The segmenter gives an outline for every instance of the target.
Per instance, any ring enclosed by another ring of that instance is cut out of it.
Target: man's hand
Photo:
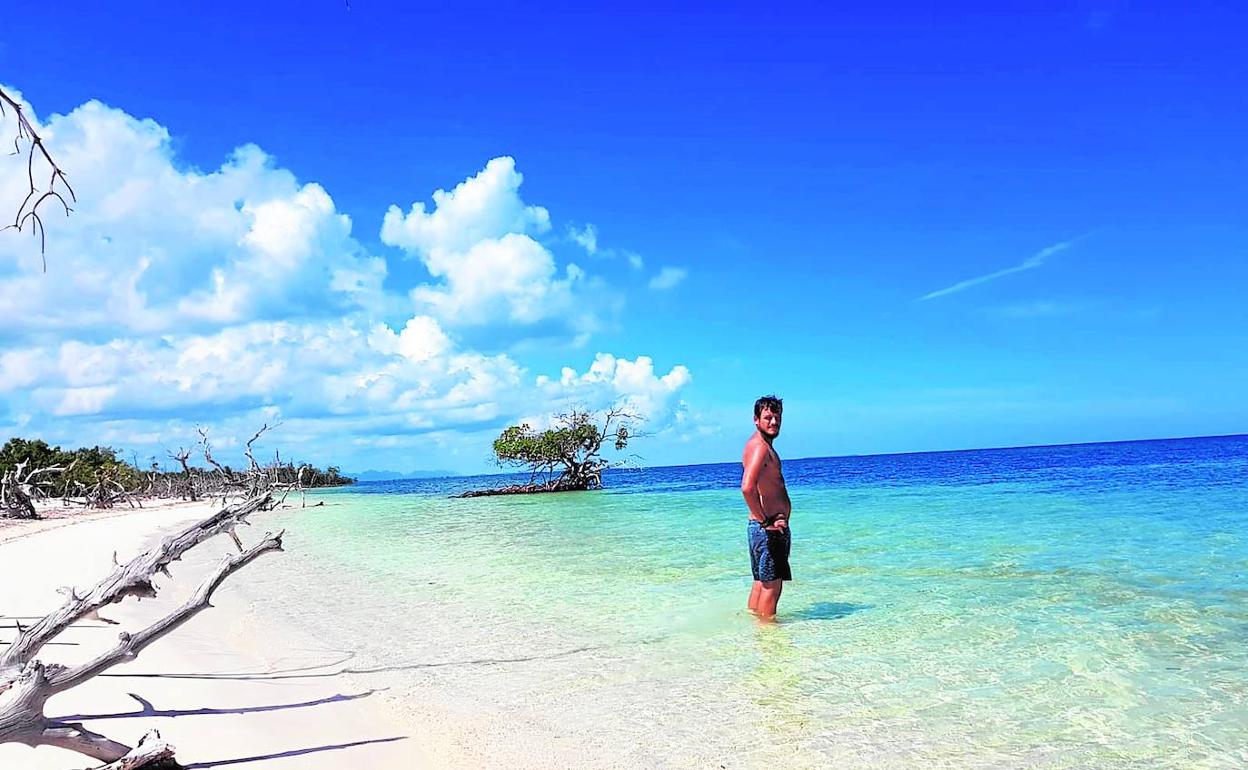
[[[777,518],[770,527],[765,527],[766,530],[771,531],[781,532],[787,529],[788,523],[787,518]]]

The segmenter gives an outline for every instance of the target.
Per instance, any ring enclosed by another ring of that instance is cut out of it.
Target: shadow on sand
[[[301,756],[320,752],[342,750],[372,744],[388,743],[403,740],[407,737],[394,737],[359,741],[348,743],[304,748],[263,755],[194,763],[182,766],[184,770],[204,770],[217,767]]]
[[[417,662],[374,667],[348,667],[344,665],[355,655],[350,653],[336,661],[297,668],[252,672],[198,674],[188,673],[129,673],[99,674],[104,677],[133,678],[240,680],[274,680],[333,677],[352,674],[356,675],[459,666],[492,666],[563,658],[602,648],[597,646],[586,646],[553,653],[541,655],[430,662]],[[334,670],[318,670],[333,667]]]
[[[855,613],[871,609],[875,605],[864,605],[834,602],[817,602],[786,617],[791,620],[834,620],[843,618]]]
[[[79,714],[70,716],[58,717],[57,721],[74,722],[89,720],[134,718],[139,717],[164,717],[173,718],[185,716],[196,716],[259,713],[317,706],[360,699],[370,696],[379,690],[370,690],[352,695],[340,694],[310,701],[295,703],[218,709],[205,707],[196,709],[158,709],[149,701],[136,693],[128,693],[130,697],[140,704],[140,709],[133,711],[108,714]]]

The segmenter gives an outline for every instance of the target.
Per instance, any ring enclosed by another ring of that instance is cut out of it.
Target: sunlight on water
[[[742,610],[749,585],[743,510],[732,465],[619,473],[603,493],[449,500],[443,495],[460,481],[325,493],[329,506],[305,513],[290,535],[283,598],[268,610],[294,617],[332,648],[362,633],[352,666],[395,668],[385,678],[394,698],[417,698],[557,725],[565,737],[633,748],[626,759],[640,765],[752,767],[775,761],[790,767],[1226,768],[1248,766],[1248,481],[1248,438],[791,462],[795,582],[785,587],[779,626],[759,627]],[[298,600],[298,591],[329,591],[331,615]]]

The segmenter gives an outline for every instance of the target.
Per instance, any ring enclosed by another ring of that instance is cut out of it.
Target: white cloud
[[[422,260],[435,282],[401,285],[390,275],[385,259],[368,253],[351,235],[352,224],[317,183],[301,183],[256,146],[239,147],[218,169],[204,173],[178,162],[165,127],[93,101],[39,128],[75,185],[80,201],[69,219],[49,218],[48,273],[43,274],[36,241],[0,233],[0,304],[8,313],[0,334],[0,433],[35,435],[72,446],[105,442],[163,457],[163,447],[194,444],[197,423],[209,427],[216,447],[238,449],[262,421],[284,421],[274,444],[352,467],[376,464],[369,453],[391,446],[422,452],[435,445],[476,465],[489,450],[486,436],[504,423],[570,400],[626,400],[639,410],[671,422],[680,411],[678,393],[690,380],[683,365],[659,376],[645,355],[631,361],[601,354],[585,374],[568,383],[534,379],[496,339],[563,336],[583,342],[620,298],[574,263],[559,264],[538,238],[551,230],[550,214],[519,198],[520,177],[511,158],[498,158],[450,191],[435,191],[432,212],[416,203],[406,215],[392,207],[383,220],[382,239]],[[25,178],[0,158],[0,201],[24,197]],[[474,350],[463,341],[472,328],[481,329],[478,342],[496,350]]]
[[[524,177],[515,170],[514,158],[504,156],[492,159],[477,175],[460,183],[450,192],[439,188],[433,194],[435,210],[429,213],[422,202],[414,202],[406,217],[397,206],[391,206],[383,219],[382,240],[388,244],[403,248],[425,257],[436,255],[443,257],[465,251],[481,241],[498,238],[510,233],[542,233],[550,229],[550,214],[542,207],[525,205],[518,192]]]
[[[152,120],[140,120],[93,100],[65,115],[54,115],[39,129],[63,168],[69,169],[78,199],[72,217],[47,217],[49,273],[45,276],[35,240],[0,235],[0,303],[10,311],[11,321],[0,335],[30,330],[91,329],[95,335],[163,331],[268,317],[330,314],[376,301],[385,265],[366,255],[350,235],[350,219],[336,212],[332,199],[318,184],[300,184],[290,172],[273,167],[270,158],[253,145],[239,148],[219,169],[206,173],[177,166],[167,130]],[[18,155],[0,159],[0,201],[21,201],[26,183]]]
[[[396,335],[387,325],[379,324],[374,328],[368,342],[372,348],[383,353],[401,355],[409,361],[418,362],[431,360],[445,353],[450,347],[450,340],[434,319],[426,316],[417,316],[408,320],[402,331]]]
[[[37,348],[6,352],[2,364],[15,369],[26,390],[9,398],[9,406],[25,401],[56,414],[103,415],[181,414],[191,419],[209,419],[239,404],[273,404],[289,415],[308,416],[327,411],[340,414],[402,415],[411,410],[489,406],[520,382],[520,367],[505,355],[491,356],[457,349],[432,318],[413,316],[398,333],[384,324],[362,327],[360,318],[301,323],[260,321],[228,327],[214,333],[95,344],[70,341],[63,344],[55,366],[23,366],[41,361]],[[455,424],[454,413],[444,423]]]
[[[951,294],[1013,274],[1037,268],[1043,265],[1048,258],[1067,249],[1080,238],[1070,239],[1044,248],[1018,265],[962,281],[920,297],[920,302]]]
[[[38,349],[16,350],[0,352],[0,393],[28,388],[40,380],[49,364],[43,351]]]
[[[433,263],[427,263],[432,274],[446,279],[442,286],[420,286],[413,290],[412,297],[419,307],[425,307],[447,323],[469,325],[508,321],[523,324],[531,324],[546,318],[579,315],[573,296],[574,283],[584,275],[578,266],[569,265],[563,277],[558,276],[553,257],[543,246],[526,235],[509,233],[499,238],[480,241],[467,251]]]
[[[657,375],[651,357],[639,356],[632,361],[607,353],[598,353],[587,371],[580,375],[572,367],[563,367],[558,380],[540,375],[535,382],[551,402],[565,407],[578,405],[591,409],[603,409],[618,405],[624,406],[628,411],[644,416],[650,427],[657,429],[668,428],[684,407],[677,397],[680,390],[692,382],[692,374],[684,365],[673,366],[666,374]]]
[[[597,231],[596,227],[592,224],[587,223],[582,229],[578,230],[570,225],[568,229],[568,234],[570,238],[581,246],[590,255],[596,254],[598,250]]]
[[[523,179],[510,156],[491,159],[483,170],[448,192],[440,189],[433,193],[434,211],[428,211],[423,203],[414,203],[406,215],[395,205],[385,215],[381,232],[382,241],[420,259],[438,284],[418,286],[411,294],[414,303],[451,327],[504,323],[527,325],[554,319],[561,321],[581,336],[597,328],[596,304],[579,300],[577,292],[585,271],[571,263],[560,271],[551,252],[534,237],[550,230],[550,218],[545,208],[527,205],[518,194]]]
[[[602,248],[599,243],[597,227],[591,223],[587,223],[583,228],[579,229],[569,225],[567,229],[567,237],[582,247],[588,255],[606,259],[624,258],[633,270],[641,270],[644,266],[644,261],[641,255],[626,249],[608,248]]]
[[[687,269],[672,267],[663,267],[658,274],[653,277],[649,283],[649,287],[654,290],[668,290],[673,288],[683,281],[687,274]]]

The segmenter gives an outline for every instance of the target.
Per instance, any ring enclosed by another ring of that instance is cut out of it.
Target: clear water
[[[352,650],[349,666],[397,699],[521,722],[533,733],[602,752],[602,766],[707,767],[871,767],[1228,768],[1248,764],[1248,439],[1241,437],[792,461],[784,466],[794,505],[794,582],[786,586],[776,627],[759,627],[743,610],[750,583],[738,465],[697,466],[614,472],[602,492],[448,500],[449,492],[503,483],[498,477],[373,483],[321,494],[327,507],[301,513],[291,530],[273,610],[309,629],[327,646]],[[331,611],[298,597],[328,591]]]

